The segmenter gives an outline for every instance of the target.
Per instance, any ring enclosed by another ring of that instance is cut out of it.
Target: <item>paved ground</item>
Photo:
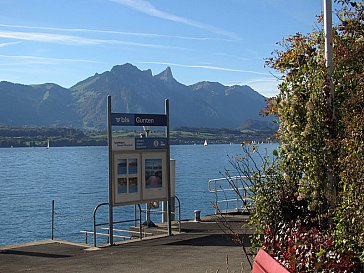
[[[242,272],[242,263],[247,272],[250,272],[249,262],[243,252],[243,247],[235,245],[232,241],[231,236],[226,235],[226,227],[217,223],[213,219],[206,217],[200,223],[188,222],[182,222],[182,233],[167,237],[157,237],[119,244],[111,247],[93,248],[85,245],[56,241],[46,241],[9,247],[0,248],[0,273],[25,272],[131,272],[204,272],[227,272],[227,265],[230,272]],[[247,218],[241,216],[234,216],[227,219],[232,229],[251,233],[251,229],[241,228]],[[243,236],[245,246],[249,247],[249,241],[247,235]],[[228,257],[228,266],[225,262]],[[250,255],[251,261],[254,255]]]

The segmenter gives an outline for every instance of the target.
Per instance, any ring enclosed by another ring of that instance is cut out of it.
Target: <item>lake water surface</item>
[[[108,202],[108,154],[107,147],[74,147],[54,148],[49,149],[41,148],[8,148],[0,149],[0,245],[4,245],[48,239],[51,237],[51,202],[55,199],[55,238],[78,242],[84,242],[84,235],[80,234],[80,230],[92,230],[92,214],[94,207],[101,203]],[[214,195],[208,192],[207,183],[209,179],[223,177],[220,173],[232,168],[228,161],[227,155],[234,155],[243,153],[240,145],[232,145],[210,145],[206,147],[202,145],[185,145],[171,146],[171,158],[176,159],[176,194],[181,201],[182,219],[193,218],[195,209],[200,209],[203,215],[211,214],[215,211],[212,206]],[[133,214],[130,206],[116,208],[114,212],[114,218],[118,217],[122,219]],[[270,152],[277,147],[277,144],[260,144],[260,149],[266,149]],[[107,221],[107,206],[100,209],[100,221]]]

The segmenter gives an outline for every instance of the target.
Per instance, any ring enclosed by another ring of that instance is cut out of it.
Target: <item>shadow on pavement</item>
[[[167,245],[179,245],[198,246],[234,246],[239,247],[242,245],[237,244],[232,237],[232,236],[225,234],[210,234],[212,235],[200,236],[196,238],[179,241],[166,244]],[[250,247],[251,245],[250,239],[248,235],[242,236],[243,240],[242,240],[245,247]]]
[[[40,257],[53,258],[65,258],[72,257],[71,255],[55,254],[47,253],[33,252],[29,251],[13,250],[2,250],[4,251],[0,251],[0,255],[2,254],[13,255],[32,256]]]

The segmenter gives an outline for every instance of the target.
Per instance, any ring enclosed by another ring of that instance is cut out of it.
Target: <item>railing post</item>
[[[236,209],[238,213],[239,211],[239,190],[238,183],[238,179],[239,178],[235,177],[235,181],[234,185],[235,183],[234,187],[235,185],[236,202]]]
[[[135,228],[137,225],[137,221],[136,218],[137,220],[136,215],[136,204],[134,204],[134,224]]]
[[[176,195],[175,198],[177,200],[178,204],[178,215],[179,229],[179,233],[181,233],[181,204],[179,199]]]
[[[161,207],[162,211],[162,218],[161,222],[164,223],[167,221],[167,212],[166,210],[167,206],[167,202],[165,201],[160,202],[162,203]]]
[[[105,205],[109,205],[109,203],[102,203],[98,205],[94,208],[93,215],[93,233],[94,247],[98,246],[97,245],[97,241],[96,234],[97,236],[96,225],[96,213],[99,207]]]
[[[98,246],[97,245],[96,230],[96,213],[98,206],[94,209],[93,216],[93,235],[94,247]]]
[[[138,204],[139,210],[139,229],[140,239],[144,238],[143,237],[142,230],[142,212],[140,204]]]
[[[54,214],[55,206],[55,202],[56,201],[52,200],[52,205],[51,220],[51,240],[54,240],[54,218],[55,212]]]

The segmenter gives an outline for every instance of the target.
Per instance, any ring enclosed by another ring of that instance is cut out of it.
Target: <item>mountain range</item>
[[[169,67],[159,74],[153,76],[151,70],[140,70],[129,63],[115,66],[109,71],[94,75],[79,82],[70,88],[64,88],[56,84],[50,83],[35,85],[27,85],[12,83],[4,81],[0,82],[0,124],[12,126],[61,127],[70,127],[88,129],[106,129],[106,115],[107,95],[112,95],[112,111],[122,113],[144,113],[153,114],[164,113],[164,102],[166,98],[170,99],[171,128],[184,126],[191,127],[218,128],[237,128],[251,124],[268,127],[273,126],[270,118],[260,116],[259,112],[264,108],[266,98],[248,86],[225,86],[217,82],[200,82],[189,86],[179,83],[173,76]]]

